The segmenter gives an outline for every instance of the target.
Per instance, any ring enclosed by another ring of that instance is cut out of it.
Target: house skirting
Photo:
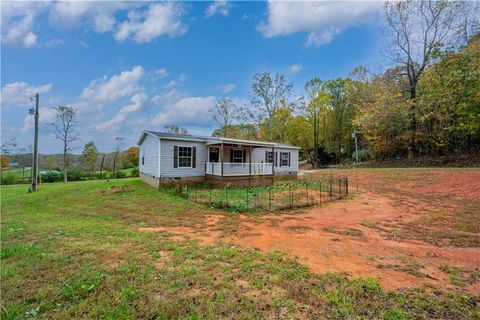
[[[274,181],[274,175],[252,176],[226,176],[206,175],[206,182],[213,184],[215,186],[246,186],[267,185],[272,185]]]
[[[183,184],[194,184],[201,183],[205,182],[205,177],[203,176],[191,177],[160,177],[160,178],[150,175],[144,173],[140,173],[140,179],[144,181],[146,183],[153,187],[158,188],[162,185],[169,186],[167,185],[180,183]]]

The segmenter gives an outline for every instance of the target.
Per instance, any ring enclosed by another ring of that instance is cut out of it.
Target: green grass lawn
[[[44,184],[38,193],[27,194],[24,186],[4,186],[1,190],[1,261],[2,319],[49,318],[140,319],[203,319],[328,318],[401,319],[436,318],[455,319],[480,317],[476,305],[478,298],[462,292],[447,292],[437,288],[413,289],[390,292],[384,291],[374,278],[364,278],[349,280],[342,274],[312,274],[305,267],[277,252],[263,254],[253,249],[241,249],[229,244],[203,245],[190,240],[172,241],[166,232],[143,233],[136,230],[142,226],[176,226],[181,219],[193,225],[203,223],[205,215],[220,212],[149,187],[137,179]],[[231,225],[224,225],[226,233],[235,230],[236,214],[227,214]]]

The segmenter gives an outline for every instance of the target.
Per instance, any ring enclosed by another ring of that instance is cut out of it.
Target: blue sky
[[[2,142],[14,137],[24,147],[32,144],[33,120],[28,114],[28,97],[39,91],[41,98],[41,118],[40,153],[61,153],[61,143],[55,139],[51,123],[54,119],[53,107],[62,104],[71,105],[78,109],[78,139],[76,153],[80,152],[84,143],[93,140],[101,151],[112,151],[115,136],[124,136],[128,145],[134,145],[141,131],[145,129],[162,130],[166,124],[175,124],[197,134],[209,134],[215,127],[207,112],[217,97],[232,97],[240,103],[246,103],[250,92],[250,81],[253,73],[266,71],[283,73],[294,84],[296,94],[302,94],[304,82],[314,77],[328,79],[345,76],[356,66],[365,65],[373,69],[379,68],[381,59],[381,2],[223,2],[125,2],[117,1],[91,2],[2,2],[1,96],[1,126]]]

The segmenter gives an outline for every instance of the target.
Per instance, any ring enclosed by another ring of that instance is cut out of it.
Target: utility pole
[[[356,161],[357,165],[359,163],[358,150],[358,145],[356,132],[354,131],[352,134],[353,139],[354,137],[355,145],[355,153]]]
[[[32,162],[32,180],[31,185],[29,189],[29,192],[36,192],[38,188],[37,189],[38,169],[38,133],[39,111],[39,95],[38,92],[35,96],[35,100],[36,104],[35,109],[31,108],[29,112],[34,115],[35,126],[34,133],[34,146]],[[33,100],[33,98],[29,99]]]

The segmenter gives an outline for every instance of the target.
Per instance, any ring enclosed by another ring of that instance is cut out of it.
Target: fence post
[[[331,201],[333,201],[333,178],[330,178],[329,194],[330,200]]]
[[[319,205],[323,204],[322,203],[322,186],[320,181],[319,183]]]
[[[345,179],[346,187],[346,191],[345,189],[346,192],[347,197],[348,195],[348,177],[346,177]]]
[[[306,192],[306,198],[307,206],[309,205],[309,201],[308,186],[308,182],[305,182]]]
[[[248,211],[249,205],[249,186],[247,186],[247,190],[246,201],[247,205],[246,207],[246,211]]]
[[[289,185],[289,196],[290,204],[290,208],[293,208],[293,200],[292,187],[290,183]]]
[[[271,196],[271,186],[268,186],[269,190],[269,200],[268,198],[269,202],[269,211],[271,211],[271,199],[272,201]]]
[[[212,197],[211,190],[212,186],[209,182],[209,205],[211,205],[212,201]]]
[[[226,207],[230,206],[229,205],[228,200],[228,188],[229,187],[225,186],[225,199]]]
[[[338,181],[339,193],[339,199],[342,199],[341,184],[341,180],[339,177]]]

